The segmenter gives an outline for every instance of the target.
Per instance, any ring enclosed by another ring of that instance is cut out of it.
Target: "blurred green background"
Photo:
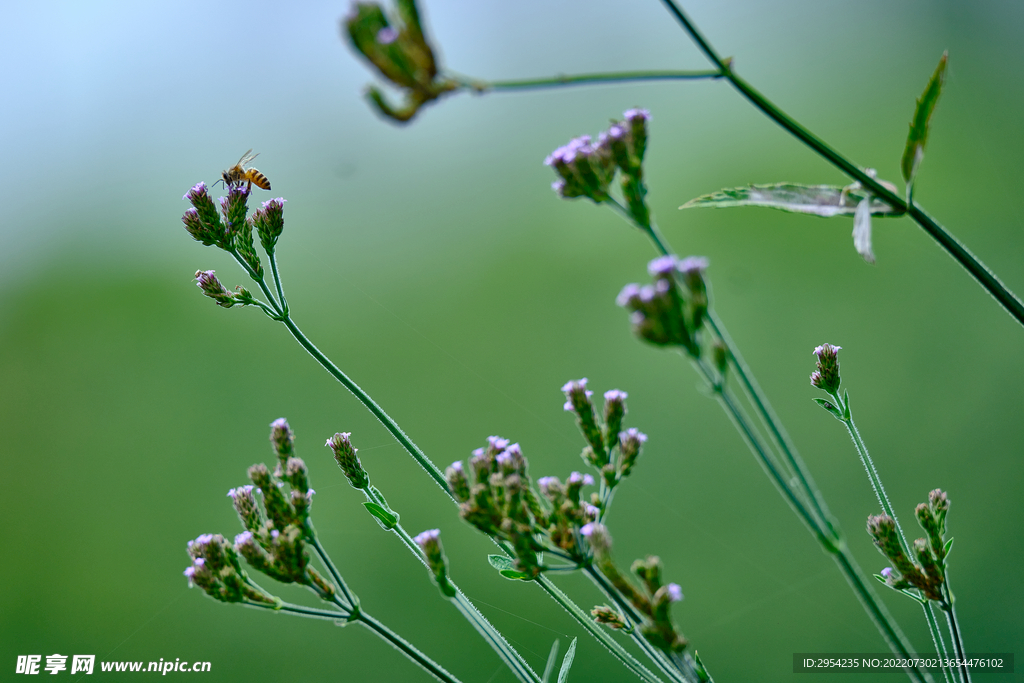
[[[0,572],[0,678],[8,679],[18,654],[95,654],[99,660],[209,660],[208,680],[427,680],[422,673],[366,631],[222,605],[185,586],[185,542],[201,533],[240,531],[226,494],[253,462],[269,460],[268,423],[288,416],[318,493],[312,510],[323,541],[368,610],[469,682],[514,680],[396,540],[373,523],[321,444],[336,431],[351,431],[366,467],[411,532],[440,526],[455,579],[534,665],[541,668],[552,640],[582,636],[571,680],[629,680],[629,675],[536,588],[500,579],[484,560],[494,546],[459,520],[444,496],[361,406],[299,349],[283,328],[254,310],[220,310],[194,288],[192,272],[214,267],[229,287],[244,281],[236,265],[183,232],[181,195],[198,180],[212,181],[250,147],[261,153],[256,165],[289,202],[279,255],[295,319],[314,341],[376,398],[439,465],[464,457],[493,433],[521,442],[535,476],[580,470],[578,435],[558,390],[564,381],[586,375],[597,393],[616,386],[630,392],[628,422],[651,435],[641,464],[616,498],[610,523],[620,561],[656,552],[687,595],[674,615],[718,681],[791,680],[793,652],[882,652],[886,648],[839,573],[781,499],[685,361],[635,341],[613,299],[624,283],[642,280],[653,249],[616,216],[585,201],[559,202],[541,160],[551,149],[638,104],[653,112],[647,171],[655,216],[678,253],[708,256],[716,305],[804,456],[866,572],[886,565],[862,529],[877,505],[844,429],[811,403],[812,347],[825,341],[842,345],[843,376],[861,429],[906,527],[932,487],[949,490],[952,579],[968,650],[1013,653],[1024,637],[1022,572],[1023,329],[908,219],[875,221],[875,268],[853,251],[849,222],[751,210],[678,212],[683,201],[721,187],[772,181],[845,183],[840,175],[745,103],[724,83],[670,83],[450,98],[401,129],[375,118],[359,95],[372,76],[338,38],[345,3],[43,3],[7,4],[0,34],[4,104],[0,111],[0,183],[5,188],[0,259],[0,430],[3,434],[0,506],[5,550]],[[895,181],[912,107],[943,49],[950,49],[951,69],[917,187],[918,199],[1019,293],[1024,291],[1020,177],[1024,5],[1012,2],[737,2],[685,4],[710,39],[757,88],[852,159]],[[434,2],[423,10],[448,67],[485,79],[618,69],[705,68],[700,56],[658,2]],[[883,598],[920,651],[929,651],[919,608],[889,592]],[[587,608],[601,600],[585,579],[572,576],[558,582]]]

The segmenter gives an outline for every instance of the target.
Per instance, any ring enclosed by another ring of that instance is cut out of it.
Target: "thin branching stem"
[[[317,555],[328,570],[334,582],[342,593],[346,603],[343,607],[350,612],[354,612],[360,610],[358,598],[351,592],[343,578],[324,548],[321,544],[311,524],[307,519],[307,524],[309,531],[309,539]]]
[[[1024,303],[1000,281],[998,277],[951,234],[914,202],[907,202],[792,118],[733,71],[731,62],[722,59],[677,3],[673,0],[661,0],[710,61],[720,70],[721,75],[731,83],[745,98],[766,115],[829,162],[900,213],[905,213],[921,227],[989,292],[1019,324],[1024,325]]]
[[[518,679],[524,683],[539,683],[540,679],[525,660],[507,641],[504,637],[466,596],[449,576],[448,582],[456,590],[456,596],[451,600],[463,615],[493,649]],[[420,547],[399,522],[391,530],[426,569],[430,569]],[[374,487],[366,487],[363,491],[370,501],[386,508],[387,504]]]
[[[608,633],[607,629],[596,622],[545,576],[541,575],[533,581],[570,614],[573,618],[626,667],[646,683],[664,683],[660,679],[627,651]]]
[[[873,461],[854,421],[848,402],[836,392],[829,394],[835,403],[857,451],[877,499],[884,512],[893,519],[904,553],[913,558],[913,550],[908,542],[889,499]],[[941,657],[946,656],[946,647],[929,601],[923,597],[919,598],[936,652]],[[943,667],[943,676],[947,676],[946,667]]]
[[[365,612],[360,611],[352,615],[344,612],[306,607],[289,603],[283,603],[277,606],[247,601],[248,606],[307,617],[343,622],[353,621],[359,623],[387,642],[442,683],[461,683],[457,677],[450,673],[417,648],[379,621]],[[344,609],[344,605],[338,605]]]
[[[518,91],[580,85],[593,85],[617,83],[674,80],[698,80],[723,78],[723,74],[717,70],[679,71],[653,70],[638,71],[610,72],[568,75],[530,79],[522,79],[487,81],[466,77],[451,73],[447,74],[460,83],[462,87],[479,94],[502,91]]]

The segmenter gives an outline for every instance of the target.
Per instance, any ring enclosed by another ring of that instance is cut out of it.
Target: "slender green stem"
[[[447,74],[466,88],[481,94],[493,91],[526,90],[579,85],[589,85],[615,83],[674,80],[694,80],[723,78],[723,74],[717,70],[681,71],[647,70],[639,71],[611,72],[555,76],[542,78],[487,81],[465,77],[454,74]]]
[[[362,611],[351,615],[336,611],[313,608],[287,603],[276,606],[253,602],[245,602],[248,606],[307,617],[324,619],[337,622],[356,621],[389,643],[412,661],[443,683],[460,683],[459,679],[450,673],[420,650],[370,615]]]
[[[865,444],[857,429],[848,405],[837,393],[829,393],[839,410],[841,415],[851,415],[843,421],[852,439],[877,499],[884,512],[893,519],[901,541],[904,551],[909,557],[913,557],[913,553],[886,493],[879,474],[876,469]]]
[[[997,276],[952,235],[915,203],[908,203],[785,113],[732,70],[731,63],[722,59],[674,0],[661,0],[711,62],[719,69],[722,75],[749,101],[766,115],[817,153],[901,213],[906,213],[982,285],[1020,324],[1024,325],[1024,303],[999,280]]]
[[[526,683],[539,683],[540,679],[525,660],[507,641],[503,636],[465,595],[449,576],[449,584],[456,590],[456,596],[451,600],[467,620],[490,645],[518,679]],[[429,569],[421,548],[399,522],[391,531],[400,539],[407,548],[425,567]],[[386,503],[374,487],[367,486],[363,491],[367,498],[381,507],[387,507]]]
[[[946,599],[941,608],[945,611],[952,639],[955,646],[958,659],[961,663],[960,667],[961,683],[970,683],[970,673],[969,668],[966,664],[966,657],[955,612],[953,598],[949,587],[948,576],[946,574],[943,587],[946,594]]]
[[[541,575],[533,581],[561,606],[589,633],[626,667],[646,683],[663,683],[660,679],[627,651],[611,636],[605,628],[598,624],[545,576]]]
[[[941,659],[948,659],[948,653],[937,621],[930,601],[922,600],[922,606],[932,639],[937,652]],[[941,668],[945,683],[950,683],[949,667],[943,666]]]
[[[248,606],[268,610],[274,612],[282,612],[311,618],[315,618],[336,621],[343,621],[350,616],[346,613],[335,610],[329,610],[314,608],[288,603],[282,603],[278,606],[269,605],[265,603],[246,601],[244,604]]]
[[[460,683],[457,678],[427,656],[410,643],[377,620],[365,612],[359,612],[355,617],[356,621],[385,640],[415,663],[439,680],[445,683]]]
[[[386,412],[360,387],[342,371],[309,340],[297,326],[289,315],[284,315],[281,321],[288,329],[296,340],[315,360],[347,389],[374,415],[447,495],[451,496],[444,475]]]
[[[727,349],[731,367],[739,379],[745,395],[756,410],[760,418],[797,477],[806,496],[812,504],[821,520],[828,526],[834,537],[838,538],[839,534],[822,496],[806,466],[763,392],[724,325],[713,309],[708,310],[708,323],[712,330]]]
[[[264,278],[259,276],[241,257],[237,250],[232,249],[228,251],[233,257],[242,267],[253,281],[257,283],[269,302],[270,307],[272,308],[274,313],[273,317],[277,318],[281,312],[280,306],[274,297],[267,285]]]
[[[288,305],[283,290],[283,284],[279,274],[277,261],[276,260],[276,250],[273,250],[268,253],[269,262],[270,260],[271,270],[282,312],[286,313],[288,310]]]
[[[333,580],[341,591],[347,604],[343,607],[351,612],[360,610],[359,600],[350,590],[331,559],[321,544],[311,524],[307,518],[306,524],[309,532],[308,537],[312,544],[318,556],[331,575]]]

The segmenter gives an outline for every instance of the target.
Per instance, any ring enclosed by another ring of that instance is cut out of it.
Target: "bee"
[[[239,185],[244,182],[248,183],[248,190],[253,184],[262,189],[267,190],[271,190],[271,184],[264,174],[254,168],[245,168],[245,165],[252,161],[259,153],[253,154],[251,149],[241,157],[238,163],[231,168],[222,172],[222,178],[217,182],[223,182],[226,188],[237,183]]]

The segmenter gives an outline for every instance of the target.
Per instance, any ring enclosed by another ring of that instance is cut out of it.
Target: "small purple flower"
[[[440,531],[439,529],[430,529],[422,532],[414,537],[414,541],[422,548],[425,550],[427,546],[434,543],[439,539]]]
[[[604,397],[605,401],[624,401],[628,396],[627,392],[622,391],[617,389],[612,389],[604,393]]]
[[[886,579],[890,579],[893,575],[893,569],[890,567],[886,567],[881,570],[880,574]]]
[[[183,196],[183,200],[195,201],[200,196],[208,194],[208,190],[204,182],[201,181],[195,185]]]
[[[624,286],[616,299],[616,304],[621,307],[629,307],[639,303],[640,291],[640,286],[635,283],[631,283]]]
[[[651,116],[649,110],[638,108],[633,108],[624,112],[623,115],[624,119],[631,122],[640,121],[647,121],[651,120]]]
[[[382,45],[388,45],[394,42],[398,37],[398,32],[392,27],[388,26],[381,29],[377,33],[376,38],[377,42]]]
[[[463,463],[460,461],[454,461],[449,467],[457,472],[463,472]]]
[[[668,595],[670,602],[680,602],[683,598],[683,594],[681,588],[678,584],[674,583],[670,583],[667,587]]]
[[[580,530],[581,535],[585,537],[590,537],[593,533],[595,529],[596,523],[592,522],[584,525]]]
[[[591,521],[595,521],[599,518],[600,514],[600,509],[593,505],[587,504],[584,508],[584,516]]]
[[[697,274],[703,273],[709,266],[709,260],[705,257],[688,256],[678,264],[678,270],[682,273],[688,275],[692,273]]]
[[[654,277],[666,277],[670,276],[675,272],[678,265],[678,260],[676,256],[672,255],[666,255],[655,259],[649,262],[648,267],[649,274]]]

